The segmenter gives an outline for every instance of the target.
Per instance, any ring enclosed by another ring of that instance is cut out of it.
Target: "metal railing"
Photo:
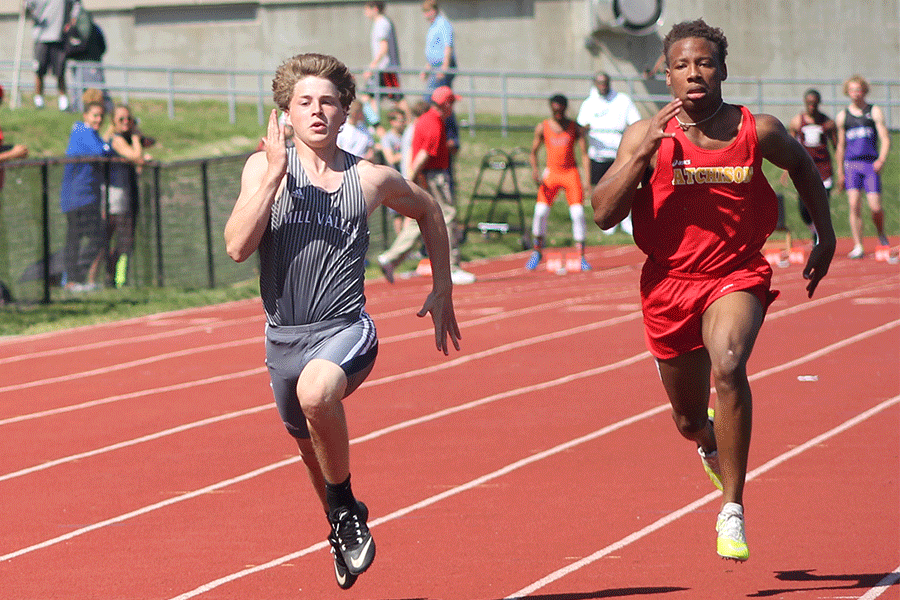
[[[175,118],[176,100],[217,99],[226,103],[230,122],[235,123],[237,103],[255,103],[259,125],[264,125],[268,109],[272,104],[270,86],[273,74],[269,71],[176,67],[163,67],[103,64],[106,90],[127,102],[130,96],[165,98],[169,117]],[[563,93],[575,102],[588,95],[592,73],[570,73],[456,69],[450,72],[456,76],[455,90],[462,95],[466,124],[473,129],[482,126],[478,119],[487,114],[500,115],[500,129],[505,133],[511,128],[510,116],[544,114],[547,98],[553,93]],[[759,112],[768,112],[785,119],[802,109],[802,97],[807,88],[816,87],[822,95],[822,109],[831,115],[848,102],[842,93],[843,79],[774,79],[731,76],[724,84],[726,97],[732,102],[744,104]],[[613,87],[629,94],[647,113],[670,98],[662,80],[633,77],[613,77]],[[900,81],[876,79],[870,81],[870,101],[883,107],[889,129],[900,129]],[[425,89],[417,70],[400,69],[402,92],[413,97],[425,95]],[[96,63],[78,63],[70,61],[73,72],[70,86],[73,97],[90,84],[75,80],[76,65],[96,66]],[[11,61],[0,61],[0,81],[8,90],[14,66]],[[366,88],[360,84],[360,92],[368,91],[377,97],[397,90],[386,88]],[[32,78],[21,72],[20,90],[30,91]]]

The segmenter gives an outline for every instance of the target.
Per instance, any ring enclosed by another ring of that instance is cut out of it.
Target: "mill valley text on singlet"
[[[286,184],[272,207],[270,222],[260,244],[260,287],[268,323],[272,325],[301,325],[349,315],[358,315],[364,307],[364,274],[369,235],[366,205],[359,177],[356,157],[346,153],[342,183],[337,191],[328,192],[312,185],[297,156],[295,148],[289,148]]]

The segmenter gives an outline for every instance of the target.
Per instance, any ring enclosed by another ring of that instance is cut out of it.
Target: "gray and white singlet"
[[[302,325],[360,313],[365,306],[364,285],[365,263],[369,237],[367,209],[357,168],[358,158],[342,151],[344,158],[343,180],[338,190],[330,193],[312,185],[301,165],[294,146],[287,149],[288,163],[285,187],[273,205],[269,224],[259,246],[261,263],[260,289],[268,324],[276,326]]]

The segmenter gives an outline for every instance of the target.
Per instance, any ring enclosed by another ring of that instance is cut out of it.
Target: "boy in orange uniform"
[[[584,258],[585,224],[583,203],[584,191],[574,152],[575,144],[579,145],[585,176],[589,175],[589,166],[586,141],[581,129],[576,122],[569,119],[566,114],[568,99],[560,94],[552,96],[549,101],[552,117],[543,121],[536,126],[530,157],[533,178],[538,187],[538,194],[533,218],[532,231],[534,249],[526,265],[527,270],[534,270],[541,260],[550,209],[560,189],[564,189],[572,223],[573,239],[581,257],[581,271],[590,270],[590,266]],[[542,145],[546,145],[547,165],[542,175],[539,173],[537,153]]]

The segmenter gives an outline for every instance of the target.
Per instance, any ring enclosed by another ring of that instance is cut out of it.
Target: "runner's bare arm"
[[[875,125],[878,136],[880,146],[879,151],[879,155],[873,164],[873,169],[879,174],[887,160],[890,148],[890,135],[885,123],[885,119],[883,111],[877,106],[872,106],[872,117],[875,122]]]
[[[287,169],[287,161],[285,143],[285,127],[278,124],[277,113],[274,109],[270,115],[266,136],[263,140],[265,150],[251,155],[246,162],[242,173],[240,193],[225,228],[224,234],[228,255],[237,262],[242,262],[251,256],[257,248],[267,227],[271,209]]]
[[[846,146],[845,117],[845,111],[841,110],[835,118],[835,124],[837,132],[837,139],[835,151],[835,168],[836,174],[835,185],[835,189],[839,191],[843,190],[844,186],[844,158]]]
[[[582,169],[584,173],[582,186],[586,190],[590,190],[590,185],[591,172],[590,169],[590,159],[588,153],[587,136],[579,126],[578,131],[578,143],[582,164]]]
[[[459,341],[461,337],[455,314],[452,298],[452,285],[450,273],[449,239],[441,208],[437,202],[419,186],[403,178],[395,169],[366,162],[360,162],[360,175],[370,214],[379,203],[417,221],[431,263],[433,286],[422,308],[417,314],[422,317],[431,312],[435,333],[436,348],[445,354],[449,354],[448,339],[456,350],[460,349]]]
[[[529,159],[532,171],[532,180],[538,185],[540,185],[541,180],[538,162],[538,152],[543,143],[543,123],[541,123],[536,126],[529,155]]]
[[[681,101],[676,99],[666,105],[651,119],[636,122],[625,131],[614,162],[602,179],[594,188],[591,195],[592,206],[594,211],[594,221],[603,229],[611,228],[624,219],[631,210],[634,194],[661,143],[662,138],[675,136],[664,132],[666,125],[680,110]]]
[[[799,142],[787,132],[779,120],[769,115],[761,114],[756,116],[757,135],[763,157],[777,166],[786,170],[809,213],[816,228],[818,242],[811,252],[802,276],[810,281],[807,286],[808,296],[812,296],[820,280],[827,274],[835,249],[836,240],[831,220],[827,196],[821,177],[811,157]]]

